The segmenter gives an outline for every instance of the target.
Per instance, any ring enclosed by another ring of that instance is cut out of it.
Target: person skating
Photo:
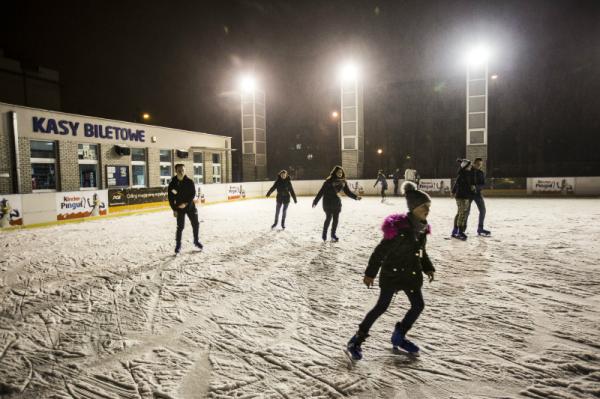
[[[281,222],[282,229],[285,229],[285,224],[287,209],[290,202],[290,195],[296,204],[297,203],[297,199],[291,183],[291,180],[286,170],[280,171],[276,180],[273,185],[266,194],[266,197],[269,197],[273,191],[277,190],[275,220],[271,228],[275,228],[277,226],[281,209],[283,207]]]
[[[342,191],[349,197],[356,200],[361,200],[361,197],[354,194],[349,188],[345,179],[345,172],[341,166],[335,166],[323,184],[320,190],[313,201],[312,207],[315,208],[322,196],[323,198],[323,207],[326,217],[323,227],[322,236],[323,241],[327,241],[327,232],[331,222],[331,238],[335,243],[339,240],[336,234],[337,227],[342,205],[339,193]]]
[[[475,187],[475,191],[473,195],[472,200],[469,206],[469,212],[470,214],[471,203],[474,202],[475,202],[479,212],[478,226],[477,231],[478,235],[487,237],[491,235],[490,231],[485,229],[484,225],[486,213],[486,208],[484,198],[482,192],[483,188],[485,185],[485,173],[481,170],[483,162],[483,158],[475,158],[472,167],[472,180]]]
[[[471,161],[467,159],[458,159],[459,167],[457,178],[452,190],[452,194],[456,201],[457,207],[457,213],[454,219],[454,226],[451,237],[466,241],[467,237],[465,233],[467,225],[470,203],[475,192],[475,187],[473,183],[471,170],[472,166]]]
[[[406,197],[408,213],[398,214],[393,214],[385,218],[382,226],[383,238],[371,255],[362,281],[367,287],[371,287],[380,269],[379,278],[380,294],[375,307],[368,313],[360,324],[357,332],[350,340],[347,345],[347,350],[354,360],[360,360],[362,356],[362,344],[369,335],[369,331],[374,323],[388,308],[396,292],[403,291],[406,295],[410,303],[410,307],[402,320],[396,324],[391,336],[391,343],[395,349],[400,348],[412,354],[418,354],[420,348],[405,337],[418,318],[424,308],[424,299],[421,291],[423,283],[423,273],[427,275],[431,283],[434,279],[435,269],[427,254],[426,247],[427,235],[432,231],[427,221],[431,203],[431,198],[425,192],[418,190],[416,185],[410,181],[402,184],[402,191]]]
[[[168,197],[169,203],[173,211],[173,214],[177,219],[176,243],[175,252],[177,255],[181,249],[181,244],[182,232],[184,228],[186,214],[189,219],[193,229],[194,246],[201,250],[203,247],[199,240],[199,228],[198,213],[194,201],[196,194],[195,186],[193,181],[185,175],[185,168],[183,164],[177,164],[175,167],[176,175],[172,178],[168,188]]]
[[[400,194],[398,193],[399,187],[399,181],[401,177],[401,173],[399,168],[398,167],[393,175],[394,192],[394,196],[398,196]]]
[[[385,191],[388,189],[388,185],[387,180],[383,172],[383,170],[379,170],[378,173],[377,179],[373,187],[376,187],[379,182],[381,185],[381,202],[385,202],[386,195]]]

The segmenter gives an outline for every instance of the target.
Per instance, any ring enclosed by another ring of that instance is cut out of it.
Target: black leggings
[[[278,201],[277,202],[276,207],[276,211],[274,225],[277,225],[278,223],[280,211],[283,205],[283,210],[282,214],[281,223],[282,227],[285,226],[285,222],[287,210],[290,202],[286,203]]]
[[[332,220],[334,221],[331,225],[331,236],[335,236],[338,224],[339,217],[340,211],[331,211],[327,210],[325,212],[326,214],[326,218],[323,227],[323,231],[322,233],[323,237],[326,237],[329,226]]]
[[[404,290],[404,291],[408,298],[411,306],[400,323],[400,328],[402,335],[405,335],[411,328],[422,312],[425,306],[421,290],[419,288],[414,290]],[[387,310],[396,291],[393,289],[382,289],[380,291],[380,296],[374,308],[368,312],[363,321],[359,326],[360,331],[367,335],[374,322]]]
[[[383,186],[381,189],[381,197],[384,198],[386,197],[385,191],[387,190],[387,187],[384,188]]]

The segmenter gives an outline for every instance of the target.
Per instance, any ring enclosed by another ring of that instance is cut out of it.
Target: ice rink
[[[362,285],[362,275],[371,252],[382,236],[379,225],[387,214],[406,211],[404,198],[392,198],[383,205],[374,197],[359,202],[344,198],[339,230],[340,243],[323,243],[319,238],[324,215],[320,206],[311,209],[312,198],[302,197],[297,205],[290,204],[286,231],[271,230],[275,200],[253,200],[200,207],[202,253],[193,252],[189,222],[184,233],[183,255],[173,258],[175,220],[169,211],[4,233],[0,234],[0,398],[339,398],[587,398],[600,397],[600,199],[487,199],[489,227],[495,236],[481,239],[473,235],[478,211],[473,206],[467,243],[448,239],[456,206],[451,198],[434,199],[429,220],[433,230],[427,249],[437,270],[436,281],[424,286],[426,309],[408,336],[423,349],[420,359],[392,353],[389,334],[408,306],[405,296],[398,294],[388,312],[377,321],[363,347],[364,359],[350,368],[342,349],[377,298],[378,288],[368,289]]]

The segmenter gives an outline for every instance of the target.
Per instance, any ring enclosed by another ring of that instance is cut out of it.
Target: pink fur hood
[[[400,214],[393,214],[386,217],[381,227],[384,234],[384,239],[388,240],[392,239],[397,236],[398,232],[402,230],[410,229],[411,227],[408,215],[405,213]],[[428,223],[427,227],[426,234],[431,234],[431,227]]]

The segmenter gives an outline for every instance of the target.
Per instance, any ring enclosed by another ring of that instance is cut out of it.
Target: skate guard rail
[[[164,196],[156,195],[162,188],[150,188],[146,189],[123,189],[120,197],[110,190],[101,190],[70,192],[47,192],[41,193],[0,195],[0,229],[15,228],[22,226],[38,226],[100,218],[108,216],[163,210],[169,208]],[[542,196],[555,197],[600,196],[600,177],[541,177],[537,178],[516,178],[488,179],[488,185],[484,191],[486,196]],[[219,203],[249,199],[265,198],[266,193],[272,185],[273,181],[197,185],[197,205]],[[434,196],[450,196],[450,188],[453,181],[449,179],[421,179],[420,188]],[[365,196],[376,196],[380,194],[380,185],[374,187],[375,179],[348,179],[348,183],[352,191]],[[314,196],[322,186],[323,180],[299,180],[292,183],[297,196]],[[387,194],[393,196],[394,184],[389,178]],[[270,197],[275,198],[276,192]]]

